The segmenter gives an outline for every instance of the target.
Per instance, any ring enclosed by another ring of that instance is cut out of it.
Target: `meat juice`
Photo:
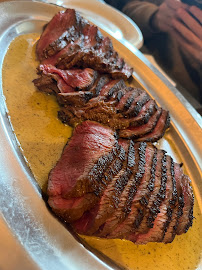
[[[63,148],[71,134],[72,130],[69,126],[63,124],[58,120],[57,115],[59,107],[54,96],[44,94],[36,90],[32,82],[36,75],[36,69],[39,63],[36,59],[35,48],[39,35],[34,33],[23,35],[18,37],[11,43],[4,60],[2,73],[3,83],[3,90],[6,101],[8,111],[14,131],[25,159],[41,189],[45,192],[48,178],[48,174],[59,158]],[[201,258],[202,246],[202,217],[197,200],[195,197],[194,214],[195,218],[192,226],[187,233],[176,237],[171,244],[149,243],[146,245],[138,245],[126,240],[112,240],[100,239],[93,237],[81,236],[91,247],[96,249],[105,254],[121,266],[127,269],[149,270],[158,269],[169,270],[174,269],[178,270],[197,269]],[[159,144],[164,146],[163,148],[169,152],[173,157],[177,158],[176,151],[170,142],[170,137],[166,134]]]

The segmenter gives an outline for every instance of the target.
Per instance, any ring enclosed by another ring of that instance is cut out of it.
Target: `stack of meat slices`
[[[108,37],[104,37],[95,25],[91,24],[83,18],[74,9],[66,9],[68,10],[56,14],[46,27],[39,40],[36,51],[41,64],[39,70],[40,77],[33,81],[40,91],[53,92],[57,95],[61,109],[58,115],[63,122],[73,126],[86,120],[93,120],[109,126],[119,131],[119,136],[125,138],[134,138],[139,141],[156,141],[162,137],[169,126],[170,119],[168,112],[157,106],[156,102],[150,98],[145,91],[127,86],[124,80],[129,78],[132,74],[132,70],[118,54],[113,48],[112,42]]]
[[[37,45],[37,54],[41,64],[38,69],[39,78],[33,81],[39,90],[49,93],[54,93],[61,107],[59,114],[61,120],[73,126],[77,125],[69,142],[65,147],[60,159],[49,174],[48,189],[48,203],[54,212],[65,221],[70,223],[77,233],[102,237],[127,239],[139,244],[144,244],[148,242],[172,242],[176,234],[181,234],[187,231],[192,224],[194,200],[189,178],[183,174],[181,167],[163,150],[159,150],[151,143],[162,137],[169,124],[169,112],[157,106],[156,102],[143,90],[127,86],[124,80],[131,76],[132,70],[114,50],[110,38],[104,38],[96,27],[90,24],[71,8],[65,11],[56,14],[46,27]]]
[[[74,132],[69,142],[66,146],[60,159],[50,173],[48,185],[48,193],[49,197],[48,202],[54,212],[65,221],[70,222],[75,231],[80,234],[97,236],[107,238],[116,238],[127,239],[138,244],[144,244],[148,242],[172,242],[176,234],[180,234],[185,233],[192,224],[193,216],[193,204],[194,200],[189,178],[183,173],[180,165],[174,162],[172,158],[163,150],[159,150],[149,142],[135,142],[131,140],[117,139],[111,128],[103,126],[96,122],[90,121],[86,121],[74,128]]]
[[[130,77],[132,73],[132,68],[125,63],[124,59],[119,57],[118,53],[114,49],[111,40],[107,37],[103,37],[103,36],[96,26],[92,25],[73,9],[66,9],[66,11],[62,11],[55,15],[48,24],[43,32],[37,45],[36,51],[39,59],[42,64],[51,64],[62,69],[68,69],[76,66],[83,67],[90,67],[101,72],[111,74],[112,78],[121,77],[125,79]]]
[[[125,138],[133,138],[139,141],[156,141],[162,137],[169,126],[170,121],[169,112],[157,106],[156,102],[144,91],[140,89],[127,86],[123,79],[113,79],[108,75],[99,73],[89,68],[84,69],[62,70],[50,65],[40,65],[39,70],[40,77],[33,81],[39,90],[51,93],[55,93],[61,108],[58,114],[60,119],[64,122],[72,126],[83,121],[88,120],[97,121],[119,131],[119,136]]]

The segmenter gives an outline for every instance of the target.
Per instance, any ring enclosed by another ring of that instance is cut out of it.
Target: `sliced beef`
[[[161,108],[157,106],[156,102],[144,91],[140,89],[127,86],[123,79],[112,79],[107,75],[102,75],[95,71],[89,68],[83,69],[62,70],[50,65],[40,65],[39,70],[40,77],[33,81],[40,91],[41,90],[50,93],[51,91],[56,94],[58,101],[61,106],[61,109],[58,115],[63,122],[73,126],[86,120],[96,121],[109,126],[118,131],[120,137],[127,138],[131,138],[140,141],[156,141],[162,137],[169,126],[169,113]]]
[[[144,142],[135,142],[131,140],[118,139],[111,129],[95,122],[86,121],[75,128],[72,138],[66,146],[59,161],[51,171],[49,176],[48,191],[49,198],[48,203],[55,213],[66,222],[70,222],[73,229],[78,233],[88,235],[92,235],[104,238],[116,238],[127,239],[138,244],[144,244],[148,242],[172,242],[176,234],[180,234],[185,233],[192,224],[193,216],[193,194],[188,176],[184,175],[179,164],[175,163],[171,157],[163,150],[158,150],[155,146],[150,143]]]
[[[33,81],[35,85],[39,90],[50,93],[52,92],[56,94],[61,93],[59,94],[73,92],[80,90],[81,88],[83,91],[92,88],[93,85],[97,78],[98,74],[97,72],[89,68],[84,69],[62,70],[58,69],[51,65],[40,65],[38,69],[38,74],[42,75],[37,79],[33,80]],[[50,85],[52,84],[53,86]]]
[[[49,176],[48,189],[48,196],[62,196],[63,198],[76,197],[81,196],[85,193],[84,189],[89,191],[92,189],[92,185],[89,185],[89,172],[91,168],[93,168],[95,162],[97,161],[101,162],[100,168],[108,159],[108,155],[112,150],[114,146],[115,142],[114,132],[110,128],[104,127],[99,124],[95,122],[86,121],[79,125],[75,128],[74,133],[67,145],[64,149],[61,158],[57,163],[55,167],[51,171]],[[104,154],[106,155],[106,159],[104,158]]]
[[[184,175],[182,177],[182,193],[184,201],[184,206],[182,210],[183,213],[182,214],[179,219],[178,224],[176,231],[177,234],[181,234],[187,232],[187,231],[191,225],[192,227],[193,217],[193,211],[194,199],[192,189],[190,185],[190,180],[188,176]]]
[[[72,9],[67,9],[66,12],[62,11],[56,14],[46,26],[37,44],[37,46],[36,51],[40,61],[55,53],[59,50],[61,50],[63,46],[60,43],[65,42],[67,34],[66,31],[67,29],[71,29],[71,27],[77,23],[76,20],[79,15]],[[47,52],[52,51],[49,53]]]
[[[103,73],[109,73],[114,78],[122,78],[126,79],[130,77],[132,73],[132,68],[127,65],[123,59],[119,57],[118,53],[114,49],[111,40],[107,37],[103,37],[103,36],[97,27],[91,24],[86,20],[81,17],[79,13],[72,9],[65,9],[67,10],[57,13],[47,25],[38,42],[36,51],[39,59],[43,64],[51,64],[61,69],[68,69],[74,67],[90,67]]]

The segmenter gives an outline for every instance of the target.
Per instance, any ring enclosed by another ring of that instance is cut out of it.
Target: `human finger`
[[[194,46],[199,48],[202,49],[202,41],[189,29],[181,22],[176,19],[174,19],[173,18],[172,23],[173,26],[184,39],[185,40],[191,44],[194,44]]]
[[[166,0],[165,2],[167,6],[173,10],[178,10],[180,8],[189,9],[189,6],[186,4],[176,0]]]
[[[200,66],[201,68],[202,60],[202,50],[201,52],[199,51],[190,44],[186,42],[182,36],[180,36],[178,32],[174,30],[173,33],[172,31],[173,36],[180,46],[180,48],[185,54],[189,56],[191,65],[198,69]]]
[[[191,6],[189,9],[189,11],[200,23],[201,25],[202,23],[202,10],[195,6]]]
[[[176,15],[177,13],[177,16],[191,31],[198,37],[202,40],[202,27],[199,22],[192,17],[185,9],[181,8],[179,10],[178,8]]]

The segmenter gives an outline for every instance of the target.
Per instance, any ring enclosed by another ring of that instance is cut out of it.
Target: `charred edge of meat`
[[[48,46],[44,51],[44,53],[46,57],[47,58],[55,54],[61,50],[65,47],[71,42],[77,40],[81,35],[81,33],[82,29],[89,23],[83,18],[82,18],[78,12],[75,12],[74,15],[74,21],[75,19],[74,25],[70,25],[68,29],[65,31],[63,33],[59,38],[50,44]]]
[[[135,165],[135,155],[134,142],[132,141],[130,141],[128,149],[127,157],[127,161],[126,168],[123,174],[116,180],[115,185],[115,192],[114,199],[116,199],[116,203],[115,206],[117,206],[120,198],[119,197],[123,191],[128,182],[129,178],[132,174],[132,170],[131,170]]]
[[[93,188],[94,192],[97,196],[99,196],[102,190],[103,186],[107,186],[107,182],[103,181],[105,180],[104,177],[105,173],[111,164],[113,163],[114,159],[115,158],[119,155],[121,151],[121,147],[116,143],[113,149],[108,154],[101,156],[91,170],[88,175],[88,178]]]
[[[169,203],[169,207],[168,205],[166,216],[167,214],[167,219],[164,225],[162,240],[162,242],[164,238],[167,231],[169,225],[172,219],[173,211],[176,206],[176,204],[178,197],[176,183],[174,168],[174,162],[172,158],[171,159],[171,164],[170,168],[172,183],[172,197]]]
[[[165,198],[166,189],[167,177],[166,157],[166,153],[164,151],[164,155],[161,162],[162,162],[161,171],[161,185],[158,193],[156,197],[157,197],[155,201],[154,201],[152,206],[149,210],[150,214],[148,218],[147,219],[147,225],[149,228],[153,228],[153,223],[155,219],[160,211],[160,206],[162,202]]]
[[[124,211],[126,217],[129,213],[130,213],[131,209],[132,202],[135,195],[137,191],[137,189],[140,183],[145,171],[145,162],[146,164],[145,154],[147,145],[145,142],[141,142],[138,149],[139,160],[138,165],[138,170],[135,175],[134,178],[133,182],[129,190],[128,197],[128,199],[124,208]]]
[[[62,108],[59,112],[58,110],[58,117],[62,122],[62,123],[70,125],[71,127],[75,127],[75,123],[79,124],[80,123],[84,120],[81,118],[76,117],[71,111],[67,110],[64,111]]]
[[[119,194],[123,194],[122,193],[133,176],[133,168],[136,167],[137,163],[136,150],[134,146],[135,145],[133,141],[130,141],[129,148],[128,146],[127,162],[125,172],[116,180],[115,187],[115,195],[119,196],[118,200],[115,202],[119,203],[121,198]],[[98,231],[95,235],[102,235],[103,238],[103,231],[104,225],[104,223],[102,227],[101,225]],[[124,214],[122,209],[119,209],[122,211],[119,214],[121,215],[121,219],[122,221],[124,217],[123,214]],[[107,234],[109,234],[108,228],[107,230]],[[104,234],[105,235],[106,235],[106,231]],[[117,208],[118,210],[118,207]]]
[[[94,95],[95,97],[99,95],[102,88],[103,87],[109,82],[109,76],[107,75],[102,75],[99,79],[98,77],[98,81],[95,87],[95,92],[94,90],[95,94]]]
[[[40,91],[50,94],[54,94],[59,92],[57,85],[57,83],[54,79],[49,76],[42,74],[41,75],[39,78],[33,80],[32,82],[34,83],[35,87],[37,87],[39,90]]]
[[[108,92],[107,99],[111,98],[116,92],[118,92],[119,89],[122,88],[126,87],[125,83],[123,79],[120,80],[114,85],[110,88]]]
[[[154,131],[155,127],[154,125],[154,127],[151,132],[150,132],[146,134],[141,137],[139,138],[141,139],[148,142],[154,142],[160,140],[164,135],[167,129],[169,128],[170,124],[170,116],[168,111],[167,113],[167,117],[165,122],[164,125],[162,132],[157,135],[145,138],[143,137],[146,135],[147,136]]]
[[[128,158],[127,167],[129,168],[133,168],[135,165],[135,152],[134,143],[131,139],[130,141],[128,153]]]
[[[179,222],[180,217],[183,215],[184,201],[184,199],[183,192],[179,195],[178,200],[178,209],[176,223],[174,227],[173,226],[172,238],[173,240],[176,234]]]
[[[147,124],[152,115],[156,112],[158,108],[155,101],[154,100],[154,105],[149,106],[145,112],[146,113],[141,114],[136,117],[140,119],[136,119],[135,123],[133,122],[131,122],[132,126],[138,126],[142,125]]]
[[[135,103],[137,104],[135,104],[133,109],[131,111],[129,115],[130,115],[130,117],[134,116],[133,117],[137,116],[140,112],[144,104],[148,101],[149,101],[150,98],[148,94],[145,92],[141,92],[143,93],[144,93],[144,94],[143,98],[142,98]]]
[[[136,97],[132,94],[133,95],[129,96],[124,105],[124,111],[127,111],[130,107],[135,98]]]
[[[120,130],[119,133],[120,137],[128,138],[133,139],[141,139],[143,141],[148,141],[150,140],[150,136],[149,138],[145,138],[148,134],[152,134],[152,133],[156,126],[161,116],[163,111],[162,108],[158,108],[158,110],[150,117],[152,122],[151,121],[152,125],[150,126],[148,122],[149,128],[146,127],[145,129],[144,126],[142,132],[138,134],[136,130],[132,131],[130,129],[134,127],[131,125],[131,127],[127,128],[124,130]],[[136,129],[136,126],[135,127]]]
[[[186,233],[191,226],[192,226],[193,222],[193,217],[194,219],[193,213],[193,209],[194,203],[195,202],[193,202],[190,209],[188,217],[189,217],[189,220],[187,224],[186,225],[184,233]],[[194,199],[192,200],[194,201]]]
[[[58,103],[62,106],[63,105],[68,105],[68,104],[72,106],[76,106],[80,107],[85,106],[86,103],[93,97],[93,93],[89,91],[78,91],[80,92],[68,93],[60,93],[57,95],[57,99]]]
[[[151,168],[150,173],[150,178],[149,182],[147,186],[147,193],[141,198],[139,202],[141,211],[140,210],[138,216],[135,220],[133,224],[133,226],[136,230],[139,227],[144,217],[145,211],[146,213],[146,208],[149,202],[149,199],[154,188],[155,177],[157,161],[157,150],[155,147],[154,151]]]
[[[94,192],[98,197],[103,191],[104,187],[106,187],[112,180],[114,176],[118,174],[118,172],[122,169],[123,165],[123,161],[124,161],[126,157],[125,155],[125,151],[122,146],[119,146],[120,151],[117,157],[112,163],[111,165],[104,174],[102,180],[101,180],[104,185],[97,185],[94,190],[95,190]]]
[[[129,119],[130,121],[130,126],[132,127],[136,127],[147,124],[150,119],[154,114],[157,110],[157,105],[156,105],[154,100],[149,100],[145,105],[148,103],[152,104],[151,105],[150,104],[144,112],[139,111],[141,112],[133,119]]]

